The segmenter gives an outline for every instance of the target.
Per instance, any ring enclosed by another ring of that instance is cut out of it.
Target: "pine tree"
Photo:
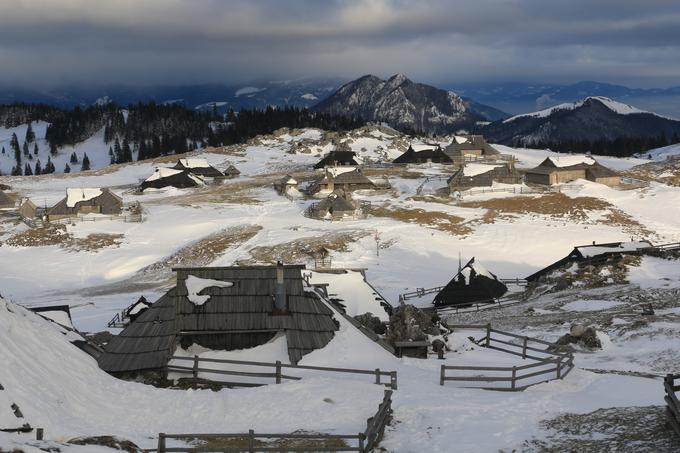
[[[63,173],[70,173],[71,171],[71,169],[68,163],[66,163],[64,168]]]
[[[86,171],[90,170],[90,162],[88,157],[86,153],[85,152],[82,159],[81,170],[82,171]]]
[[[31,122],[29,122],[26,132],[25,137],[25,142],[31,143],[32,142],[35,140],[35,135],[32,128]]]
[[[4,155],[6,153],[5,150],[4,146],[3,145],[1,153]]]
[[[13,176],[22,176],[22,169],[20,165],[18,164],[14,167],[13,168],[11,174]]]
[[[36,162],[35,167],[34,173],[35,175],[39,175],[43,173],[41,165],[39,158]]]
[[[74,151],[70,157],[70,163],[73,164],[77,164],[78,162],[78,158],[75,152]]]
[[[31,176],[33,175],[31,167],[28,163],[26,163],[24,169],[24,175],[27,176]]]
[[[120,164],[124,162],[121,148],[120,143],[117,137],[116,138],[114,142],[113,152],[115,157],[115,162]]]
[[[26,157],[27,156],[31,153],[29,153],[28,143],[25,141],[24,140],[23,147],[23,153]]]
[[[50,156],[48,156],[48,160],[46,165],[43,171],[44,174],[50,174],[55,172],[55,168]]]
[[[37,143],[34,144],[33,154],[37,156],[39,153],[39,148]]]
[[[58,152],[58,148],[57,147],[54,143],[50,142],[50,154],[54,156],[56,156]]]
[[[122,149],[121,148],[123,162],[132,162],[132,152],[127,138],[126,136],[123,140]]]

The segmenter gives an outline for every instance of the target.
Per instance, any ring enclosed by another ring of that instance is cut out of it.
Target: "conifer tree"
[[[90,162],[88,157],[86,153],[85,152],[82,159],[81,170],[82,171],[86,171],[90,170]]]
[[[39,153],[39,148],[37,143],[34,144],[33,154],[37,156]]]
[[[71,171],[71,169],[68,163],[66,163],[64,168],[63,173],[70,173]]]
[[[28,143],[25,141],[24,140],[23,147],[23,153],[26,157],[27,156],[31,153],[29,153]]]
[[[70,163],[73,164],[77,164],[78,162],[78,158],[75,152],[73,152],[70,157]]]
[[[35,175],[39,175],[43,173],[43,172],[39,158],[36,162],[35,167],[34,173]]]
[[[31,176],[33,175],[31,167],[28,163],[26,163],[24,169],[24,175],[27,176]]]
[[[56,145],[54,143],[50,142],[50,154],[54,156],[56,156],[57,155],[58,149]]]
[[[31,122],[29,122],[26,132],[25,137],[25,142],[31,143],[32,142],[35,140],[35,135],[32,128]]]

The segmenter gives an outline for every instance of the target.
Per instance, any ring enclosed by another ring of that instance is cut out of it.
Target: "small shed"
[[[396,164],[413,164],[436,163],[450,164],[454,162],[444,153],[439,144],[411,144],[407,150],[392,162]]]
[[[285,176],[274,183],[274,188],[280,193],[286,193],[292,189],[296,189],[298,185],[298,181],[289,174],[285,175]]]
[[[39,209],[29,198],[23,198],[20,203],[19,210],[19,215],[24,219],[34,219],[38,217],[38,213]]]
[[[9,194],[2,191],[0,191],[0,209],[14,209],[16,206],[16,201],[13,196]]]
[[[522,182],[522,177],[511,162],[490,164],[476,163],[469,162],[460,167],[447,181],[450,191],[463,190],[472,187],[479,187],[492,186],[494,182],[508,184],[518,184]]]
[[[180,158],[173,168],[177,170],[188,170],[195,175],[205,178],[221,178],[225,176],[223,173],[208,163],[207,159],[203,158],[192,158]]]
[[[107,188],[69,188],[67,191],[67,196],[52,207],[46,213],[49,220],[55,220],[82,215],[92,214],[119,215],[123,207],[123,199]]]
[[[229,166],[224,172],[224,177],[228,179],[232,179],[237,177],[242,173],[233,165],[229,165]]]
[[[316,182],[312,187],[312,192],[325,191],[333,192],[337,189],[341,189],[346,193],[356,190],[371,189],[376,189],[375,185],[370,179],[365,176],[360,168],[342,167],[325,167],[325,176],[321,180]]]
[[[552,185],[570,182],[577,179],[583,179],[611,186],[619,185],[620,181],[620,176],[612,170],[602,165],[590,156],[580,155],[566,155],[557,157],[548,157],[538,166],[526,171],[525,178],[527,183],[546,185]]]
[[[342,150],[334,150],[325,155],[314,167],[316,169],[322,169],[326,167],[349,166],[357,166],[359,165],[355,159],[356,153],[352,151]]]
[[[476,263],[474,256],[466,265],[462,267],[449,283],[443,288],[439,292],[435,297],[433,302],[435,307],[452,306],[467,306],[477,303],[492,303],[498,298],[504,295],[508,290],[507,286],[498,279],[497,276],[485,269],[480,263]]]
[[[98,361],[101,368],[111,373],[122,374],[147,370],[160,370],[165,366],[178,345],[185,347],[195,344],[214,350],[233,350],[246,349],[264,344],[281,334],[286,336],[289,359],[294,365],[307,353],[325,346],[334,336],[338,328],[331,309],[313,293],[305,291],[302,274],[303,265],[278,265],[268,266],[186,268],[175,269],[177,280],[176,286],[142,313],[117,336],[110,341]]]
[[[168,187],[185,188],[197,187],[205,184],[204,180],[201,177],[194,174],[188,170],[179,170],[170,168],[160,167],[155,169],[154,173],[144,181],[141,183],[140,188],[143,191],[151,188],[154,189],[160,189]]]

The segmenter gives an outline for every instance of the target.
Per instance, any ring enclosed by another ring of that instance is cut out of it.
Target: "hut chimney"
[[[274,300],[274,310],[275,314],[288,314],[287,303],[287,299],[284,275],[284,267],[282,262],[278,260],[276,271],[276,282]]]

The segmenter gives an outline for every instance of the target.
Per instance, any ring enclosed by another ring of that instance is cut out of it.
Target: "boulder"
[[[585,349],[595,350],[596,349],[602,349],[602,344],[597,335],[597,331],[593,326],[585,327],[581,325],[572,325],[571,332],[566,334],[557,340],[556,345],[561,346],[577,345]],[[567,349],[558,347],[557,349]],[[574,335],[575,332],[578,335]]]
[[[394,310],[394,312],[390,318],[390,327],[388,335],[391,342],[402,341],[426,341],[428,335],[441,335],[439,327],[434,321],[431,315],[423,311],[412,305],[402,304]]]
[[[570,334],[575,337],[581,337],[584,333],[586,330],[586,326],[585,326],[581,324],[573,324],[570,330]]]

